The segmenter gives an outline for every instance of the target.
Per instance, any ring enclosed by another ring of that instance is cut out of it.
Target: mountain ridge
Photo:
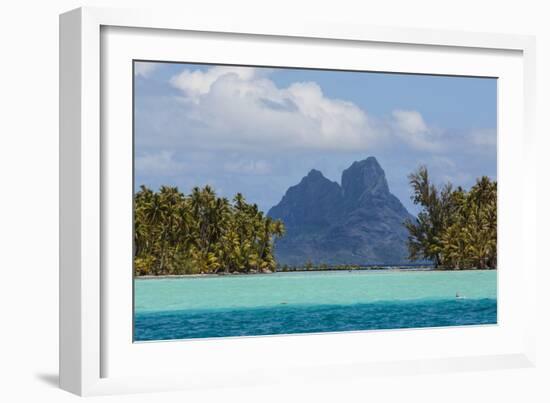
[[[407,219],[413,219],[401,202],[391,193],[383,170],[375,157],[371,156],[363,160],[354,162],[342,172],[341,184],[329,180],[318,169],[313,169],[296,185],[289,187],[279,203],[269,210],[268,216],[284,221],[287,232],[284,237],[276,241],[275,254],[280,264],[300,265],[310,262],[317,264],[396,264],[408,262],[408,253],[406,243],[408,234],[402,223]]]

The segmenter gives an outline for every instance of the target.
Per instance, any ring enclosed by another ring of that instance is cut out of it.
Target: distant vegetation
[[[408,177],[413,190],[412,201],[423,208],[415,220],[408,220],[405,225],[409,232],[408,242],[409,256],[411,260],[431,260],[436,268],[461,269],[477,268],[484,269],[497,267],[497,183],[484,176],[477,180],[476,184],[468,191],[459,187],[454,190],[452,185],[448,184],[439,189],[430,182],[426,167],[421,167]]]
[[[277,266],[277,271],[284,272],[296,272],[319,271],[352,271],[375,270],[385,270],[389,268],[394,269],[416,269],[431,268],[431,265],[425,264],[410,264],[402,265],[398,264],[392,265],[367,265],[345,264],[329,264],[323,263],[319,264],[315,264],[309,261],[302,265],[296,266],[285,264]]]
[[[276,264],[273,254],[273,239],[284,235],[284,226],[282,222],[265,216],[255,204],[248,204],[239,192],[231,202],[226,198],[217,197],[212,187],[194,188],[191,194],[186,196],[175,187],[162,186],[157,193],[143,186],[134,196],[134,267],[136,275],[161,275],[233,272],[269,272],[275,270]]]

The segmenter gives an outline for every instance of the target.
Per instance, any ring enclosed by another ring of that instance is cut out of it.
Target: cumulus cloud
[[[418,111],[410,110],[394,110],[392,114],[393,121],[389,124],[393,127],[395,133],[410,146],[418,150],[431,151],[438,151],[442,146],[440,139],[440,133],[434,128],[429,127],[424,120],[422,116]]]
[[[438,152],[445,148],[441,131],[429,125],[418,111],[396,109],[386,118],[372,116],[352,102],[327,96],[316,82],[295,82],[285,87],[278,86],[269,76],[273,70],[260,68],[229,66],[215,66],[207,69],[186,68],[171,78],[168,83],[178,92],[168,96],[142,99],[138,105],[140,112],[136,116],[140,144],[163,149],[184,150],[214,149],[235,150],[309,150],[313,151],[374,152],[381,146],[405,146],[419,151]]]
[[[230,75],[234,75],[244,82],[249,81],[261,75],[260,70],[254,68],[234,66],[215,66],[205,71],[199,70],[184,70],[170,79],[171,84],[185,93],[191,99],[198,102],[201,96],[209,93],[212,85],[219,79],[224,76]]]
[[[416,111],[402,110],[395,110],[391,113],[396,120],[396,123],[399,128],[406,133],[414,135],[427,132],[428,128],[422,117],[420,113]]]
[[[376,139],[376,129],[366,113],[354,104],[346,101],[327,97],[317,83],[311,82],[296,82],[285,88],[280,88],[266,76],[266,72],[262,69],[243,67],[225,67],[217,66],[205,71],[197,70],[185,70],[171,79],[170,84],[181,91],[181,112],[201,133],[203,137],[238,140],[244,145],[256,145],[294,148],[299,147],[318,149],[339,149],[348,150],[367,149]]]
[[[135,62],[134,65],[134,74],[136,77],[139,76],[146,78],[150,76],[150,75],[159,65],[158,63],[148,62]]]
[[[185,169],[185,165],[179,162],[174,159],[174,152],[170,151],[160,151],[153,153],[146,153],[135,158],[135,164],[136,170],[140,173],[156,175],[160,174],[163,175],[174,175],[180,173]]]

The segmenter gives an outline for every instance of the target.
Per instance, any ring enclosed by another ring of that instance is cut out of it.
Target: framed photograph
[[[160,13],[85,8],[60,16],[60,246],[60,382],[63,389],[85,395],[289,382],[296,376],[329,380],[338,377],[523,367],[534,365],[535,266],[531,235],[535,230],[534,201],[527,191],[534,179],[533,139],[534,39],[524,36],[350,26],[336,24],[214,21]]]

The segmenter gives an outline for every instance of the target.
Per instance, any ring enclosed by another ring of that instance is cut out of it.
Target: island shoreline
[[[251,276],[269,276],[274,274],[287,273],[321,273],[325,272],[334,273],[343,272],[347,273],[358,272],[454,272],[477,271],[485,271],[498,270],[494,268],[479,269],[477,268],[463,269],[445,269],[429,267],[395,267],[382,268],[379,267],[375,268],[340,269],[312,270],[299,270],[277,271],[269,273],[264,272],[248,273],[243,272],[221,273],[186,274],[172,275],[150,275],[134,276],[134,280],[163,279],[192,278],[215,278],[228,277]]]

